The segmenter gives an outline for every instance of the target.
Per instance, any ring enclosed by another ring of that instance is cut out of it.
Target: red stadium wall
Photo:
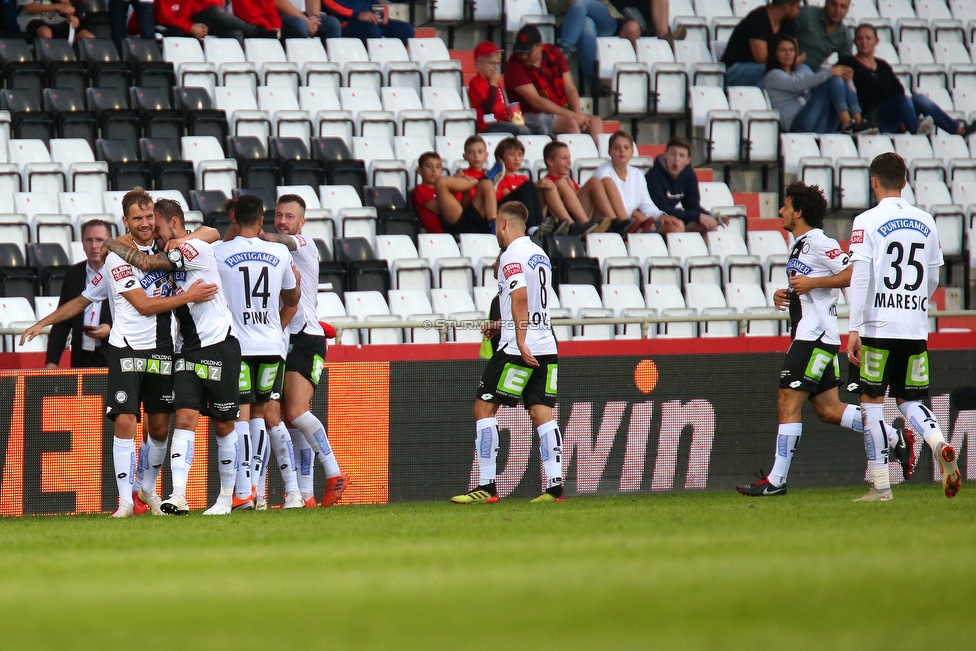
[[[771,464],[776,421],[776,380],[788,338],[740,338],[733,339],[661,340],[563,343],[561,347],[558,419],[564,435],[564,469],[569,495],[729,488]],[[353,481],[344,501],[356,503],[446,498],[467,488],[474,473],[472,400],[484,362],[476,359],[478,345],[333,347],[312,408],[326,424],[338,459]],[[110,511],[116,506],[115,485],[111,464],[112,424],[101,417],[105,374],[99,370],[0,371],[0,515]],[[973,383],[976,354],[971,335],[934,335],[931,341],[932,407],[949,439],[958,449],[965,479],[976,476],[976,458],[968,454],[967,436],[976,435],[976,412],[957,412],[949,406],[948,393],[956,386]],[[790,480],[794,487],[848,485],[861,482],[866,474],[862,440],[851,432],[820,424],[809,412]],[[540,491],[539,453],[524,409],[500,410],[502,448],[499,458],[499,487],[503,495],[528,496]],[[219,488],[205,420],[197,430],[196,456],[188,491],[192,508],[203,508]],[[920,465],[913,482],[930,480],[935,476],[930,457],[919,441]],[[272,469],[269,479],[269,499],[280,504],[282,485]],[[169,471],[165,471],[161,491],[169,492]],[[892,401],[885,411],[889,420],[897,414]],[[892,479],[901,477],[897,464],[893,462]]]

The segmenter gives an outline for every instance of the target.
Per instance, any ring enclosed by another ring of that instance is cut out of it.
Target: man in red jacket
[[[225,8],[222,0],[158,0],[154,5],[155,21],[173,35],[178,31],[180,35],[191,36],[201,39],[208,35],[234,38],[241,42],[243,38],[277,37],[277,31],[248,22],[228,12]]]

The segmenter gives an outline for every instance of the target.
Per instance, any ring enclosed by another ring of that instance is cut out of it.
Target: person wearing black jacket
[[[877,30],[872,24],[863,23],[856,28],[854,41],[857,49],[857,55],[840,58],[838,64],[853,68],[853,82],[857,92],[858,101],[866,116],[884,133],[929,134],[935,126],[950,134],[957,134],[966,137],[976,131],[976,121],[968,124],[954,120],[940,107],[925,95],[917,94],[906,96],[904,87],[887,61],[873,56],[878,42]]]
[[[691,164],[691,142],[683,136],[677,135],[671,138],[667,144],[665,154],[657,157],[654,165],[645,176],[650,196],[655,205],[669,215],[676,217],[684,222],[686,232],[704,232],[716,230],[719,223],[700,203],[700,195],[698,178]]]
[[[69,332],[71,335],[71,367],[106,367],[101,345],[108,336],[112,322],[111,310],[105,302],[93,303],[82,313],[69,320],[53,325],[49,334],[45,368],[57,368],[66,344]],[[90,281],[98,275],[103,263],[100,253],[102,243],[111,237],[109,222],[94,218],[82,225],[82,240],[87,260],[73,265],[65,276],[59,300],[59,307],[79,296]]]

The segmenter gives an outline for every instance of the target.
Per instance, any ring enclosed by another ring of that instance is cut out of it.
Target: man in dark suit
[[[72,319],[53,325],[49,335],[46,362],[46,368],[57,368],[66,344],[68,333],[71,332],[71,367],[106,367],[100,344],[108,337],[112,322],[111,310],[105,301],[88,305],[85,311]],[[72,300],[81,294],[89,281],[98,274],[103,264],[100,252],[102,244],[111,237],[110,223],[99,219],[92,219],[84,223],[81,230],[83,245],[87,260],[73,265],[65,277],[59,300],[59,306]]]

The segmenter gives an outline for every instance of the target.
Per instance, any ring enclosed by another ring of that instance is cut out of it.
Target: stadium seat
[[[378,235],[376,239],[376,252],[378,257],[387,261],[391,274],[392,288],[399,290],[420,290],[427,294],[433,285],[433,271],[428,260],[420,257],[414,244],[410,237],[405,235]]]
[[[438,38],[410,38],[407,42],[411,60],[419,63],[425,76],[425,85],[432,87],[444,87],[453,89],[456,93],[460,93],[462,89],[462,73],[460,61],[452,58],[443,41]]]
[[[389,140],[382,137],[358,137],[353,139],[353,153],[355,158],[363,161],[368,172],[369,185],[376,186],[389,186],[398,188],[405,196],[410,178],[409,172],[404,161],[396,159]]]
[[[83,192],[102,192],[108,190],[108,165],[103,161],[96,161],[91,146],[85,139],[53,139],[49,141],[51,157],[54,162],[60,163],[65,174],[65,180],[68,191]]]
[[[767,305],[767,299],[761,286],[757,283],[743,283],[733,282],[726,285],[725,292],[728,307],[734,308],[741,314],[769,314],[778,313],[776,309]],[[780,322],[776,320],[757,320],[747,322],[747,335],[756,336],[777,336],[780,332]]]
[[[706,234],[707,246],[709,254],[720,259],[724,269],[724,283],[746,282],[761,283],[763,275],[763,267],[760,259],[756,256],[749,254],[745,241],[738,232],[726,230],[712,231]]]
[[[432,110],[424,108],[416,90],[409,88],[384,87],[380,90],[383,109],[393,113],[397,118],[398,133],[402,136],[416,136],[426,138],[427,141],[432,143],[437,133],[437,125],[435,116]]]
[[[316,136],[341,138],[347,147],[351,147],[352,141],[355,131],[355,122],[353,112],[342,109],[336,92],[330,88],[310,87],[304,87],[299,88],[299,107],[308,112],[315,126]]]
[[[737,162],[740,158],[740,146],[742,139],[742,122],[739,112],[730,110],[727,99],[721,88],[710,86],[694,86],[689,90],[690,98],[691,121],[694,127],[701,130],[706,141],[706,161],[719,162]]]
[[[247,87],[219,87],[214,92],[215,105],[217,109],[225,111],[229,121],[229,134],[234,135],[252,135],[265,140],[273,134],[270,114],[266,111],[258,109],[255,95]]]
[[[720,286],[716,283],[689,282],[685,287],[685,295],[688,307],[696,309],[700,315],[711,314],[726,314],[728,307]],[[738,323],[730,321],[713,321],[711,322],[700,322],[699,329],[701,336],[707,337],[738,336]]]
[[[604,307],[613,311],[614,317],[641,316],[656,315],[656,310],[647,310],[641,290],[641,286],[629,285],[603,285],[601,293]],[[615,338],[641,338],[641,328],[639,324],[628,324],[615,326]],[[653,324],[648,331],[648,337],[656,336],[657,325]]]
[[[704,240],[699,233],[690,232],[686,233],[669,233],[666,238],[670,255],[682,261],[688,283],[707,282],[719,284],[723,281],[723,272],[720,258],[709,253]]]
[[[297,63],[288,60],[280,41],[275,39],[257,38],[245,39],[245,53],[247,60],[254,63],[258,72],[260,85],[269,86],[289,86],[296,94],[301,76]]]
[[[391,321],[400,319],[390,314],[389,308],[384,297],[385,292],[371,291],[354,291],[345,293],[344,300],[348,315],[357,318],[359,322],[367,322],[376,320]],[[402,342],[402,329],[387,329],[366,329],[361,331],[360,339],[370,344],[394,344]]]
[[[614,113],[619,115],[640,116],[648,114],[650,110],[649,100],[651,89],[650,72],[643,63],[638,62],[634,48],[629,40],[614,36],[597,38],[598,77],[609,81],[609,85],[614,91],[613,99]]]
[[[287,60],[298,65],[301,78],[300,82],[301,86],[330,88],[334,90],[341,86],[341,70],[338,64],[329,61],[324,47],[320,39],[287,39],[285,43]]]
[[[33,267],[25,264],[24,255],[24,244],[10,240],[6,236],[10,231],[9,225],[0,220],[0,235],[4,236],[0,243],[0,297],[8,298],[21,297],[31,302],[38,293],[38,283],[36,271]],[[28,226],[25,220],[23,227],[26,232]],[[16,301],[8,304],[20,303]]]
[[[797,179],[807,185],[817,185],[826,190],[834,187],[834,162],[832,158],[821,156],[821,151],[816,141],[814,134],[793,133],[780,135],[784,177],[783,182],[785,186]]]
[[[371,38],[366,41],[370,61],[380,64],[385,78],[383,83],[384,87],[412,88],[418,95],[423,84],[424,75],[420,63],[410,59],[407,51],[402,42],[397,39],[381,38]]]
[[[324,175],[321,164],[312,158],[305,141],[299,138],[287,137],[270,137],[268,141],[269,147],[268,154],[269,158],[277,162],[281,172],[283,183],[288,185],[309,186],[313,188],[321,185],[324,179]]]
[[[391,313],[398,316],[405,321],[431,321],[444,318],[444,315],[434,313],[426,293],[418,290],[390,290],[389,295],[389,304]],[[440,332],[435,328],[414,327],[404,329],[407,336],[407,341],[411,343],[429,343],[433,344],[440,343]]]
[[[434,274],[434,287],[446,289],[461,288],[470,294],[471,289],[474,285],[475,272],[474,263],[470,258],[462,256],[458,247],[452,236],[447,234],[434,234],[426,233],[418,236],[418,246],[419,256],[430,261]]]
[[[206,61],[201,44],[195,37],[163,37],[162,56],[164,60],[170,62],[173,66],[178,86],[195,86],[204,87],[212,94],[218,80],[216,65]]]
[[[123,42],[123,58],[132,66],[135,84],[141,86],[156,86],[162,88],[171,88],[177,85],[175,69],[172,63],[164,59],[159,47],[154,39],[126,38]]]
[[[830,205],[846,209],[866,209],[870,206],[869,160],[859,156],[852,138],[845,134],[822,134],[819,139],[821,151],[832,153],[834,177],[837,181],[836,188],[822,187]],[[836,199],[831,198],[836,192]]]
[[[627,235],[627,253],[641,261],[642,270],[646,270],[645,277],[648,284],[672,284],[680,288],[683,283],[683,270],[680,259],[670,256],[664,238],[658,234],[648,234],[636,233]]]
[[[388,266],[385,260],[377,259],[369,242],[364,238],[352,237],[354,238],[336,238],[334,249],[335,260],[343,264],[346,270],[346,279],[345,286],[348,290],[346,296],[351,292],[356,292],[373,290],[381,292],[385,295],[390,289],[390,282]]]
[[[460,137],[462,141],[468,136],[473,135],[476,129],[476,112],[472,109],[466,109],[457,90],[449,87],[434,87],[426,86],[421,89],[421,97],[424,108],[432,110],[437,117],[439,135]]]
[[[64,247],[59,242],[38,242],[27,245],[27,265],[35,268],[39,284],[39,290],[46,295],[60,295],[62,284],[70,266],[70,262]]]
[[[331,137],[313,138],[311,144],[312,156],[322,164],[325,179],[329,185],[346,185],[360,189],[368,184],[364,162],[354,158],[347,144],[341,138]]]
[[[50,154],[44,141],[37,139],[17,139],[8,141],[8,154],[10,163],[17,165],[20,170],[24,188],[28,191],[48,192],[55,196],[60,192],[64,191],[66,184],[64,171],[60,163],[51,162]]]
[[[230,195],[233,189],[237,187],[238,175],[237,161],[232,158],[227,158],[219,142],[212,136],[184,136],[180,142],[182,158],[192,164],[196,179],[196,189],[205,190],[221,190],[226,195]]]
[[[54,119],[56,135],[60,138],[82,138],[92,147],[97,136],[97,125],[94,115],[85,109],[83,90],[72,88],[45,88],[43,100],[44,110],[50,113]]]
[[[155,188],[159,190],[173,189],[178,190],[185,195],[195,188],[195,182],[193,164],[184,160],[186,154],[181,152],[180,144],[178,140],[170,138],[142,138],[139,143],[141,159],[150,165]]]
[[[308,148],[311,136],[318,135],[314,130],[310,112],[299,108],[298,100],[294,92],[289,88],[284,86],[262,86],[257,89],[257,101],[259,109],[267,111],[271,118],[273,126],[273,135],[279,137],[300,138]]]
[[[637,60],[643,63],[649,70],[653,103],[653,113],[660,115],[684,115],[687,107],[688,72],[684,65],[675,61],[673,52],[669,43],[663,39],[642,37],[638,39],[636,52]]]
[[[641,260],[628,254],[626,246],[620,235],[615,233],[586,234],[586,250],[588,257],[599,259],[603,273],[604,283],[608,285],[623,284],[633,285],[639,287],[643,285],[643,276]]]
[[[12,133],[15,138],[30,139],[38,139],[46,143],[54,134],[54,126],[51,114],[41,110],[40,94],[35,95],[33,91],[28,89],[14,88],[0,91],[0,108],[10,112]]]
[[[588,256],[584,245],[577,236],[551,236],[548,248],[549,257],[553,266],[553,275],[552,284],[554,288],[562,284],[588,284],[598,289],[603,283],[603,276],[599,260]]]
[[[102,138],[128,140],[135,142],[141,135],[141,120],[138,112],[129,108],[128,90],[115,87],[86,88],[86,97],[89,108],[95,116]]]
[[[107,162],[109,166],[109,185],[114,190],[130,189],[137,186],[146,187],[151,187],[151,172],[148,166],[140,160],[136,147],[136,140],[122,139],[99,139],[96,143],[96,155],[98,159]]]
[[[89,74],[87,65],[77,60],[77,56],[70,43],[65,39],[47,38],[34,38],[35,60],[45,63],[47,69],[46,82],[46,87],[72,89],[81,92],[89,85]]]
[[[377,63],[370,61],[366,48],[362,40],[355,38],[328,38],[327,47],[330,61],[338,64],[342,72],[344,86],[353,87],[359,89],[372,89],[377,95],[383,84],[383,75],[381,66]]]
[[[390,142],[397,132],[397,124],[396,115],[392,112],[384,109],[378,94],[371,88],[339,88],[339,98],[342,109],[352,112],[356,125],[356,133],[361,137],[369,137],[382,138]]]
[[[269,158],[265,147],[260,138],[252,136],[232,136],[227,138],[228,148],[228,156],[236,160],[239,178],[239,182],[242,187],[253,187],[274,188],[281,182],[281,171],[277,161]],[[223,211],[222,203],[218,211]],[[204,215],[212,211],[204,211]]]
[[[496,236],[489,234],[469,234],[462,233],[459,238],[461,256],[469,258],[473,263],[478,281],[478,285],[490,288],[497,293],[496,280],[492,267],[497,259],[500,251]]]
[[[730,87],[726,89],[730,110],[738,111],[742,119],[745,148],[743,153],[747,162],[777,162],[779,158],[780,126],[778,112],[772,110],[762,89],[754,87]]]
[[[204,38],[203,43],[203,48],[206,60],[216,66],[218,85],[225,86],[246,86],[254,92],[258,84],[258,76],[255,64],[245,60],[244,51],[239,42],[232,38]]]
[[[755,255],[762,261],[766,270],[765,282],[773,279],[772,269],[776,264],[785,265],[789,252],[785,240],[779,231],[768,230],[770,231],[748,231],[747,236],[747,243],[750,254]]]
[[[77,43],[80,60],[88,64],[91,83],[92,87],[113,87],[124,90],[132,85],[133,73],[129,65],[121,60],[118,51],[110,39],[92,38],[86,39],[78,39]]]

